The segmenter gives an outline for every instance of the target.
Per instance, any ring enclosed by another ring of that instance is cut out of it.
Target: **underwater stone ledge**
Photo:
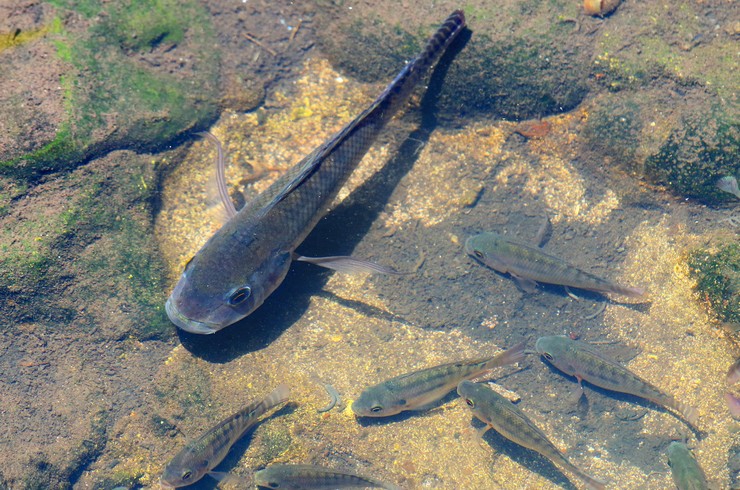
[[[706,203],[731,202],[735,197],[718,189],[716,184],[720,177],[740,175],[740,124],[732,115],[733,109],[699,87],[685,91],[682,96],[664,88],[670,81],[665,81],[662,87],[646,87],[639,90],[624,90],[614,93],[605,93],[587,103],[588,118],[582,133],[582,149],[591,154],[590,160],[617,166],[636,176],[664,186],[679,195],[700,200]]]
[[[559,2],[522,5],[518,2],[489,3],[480,1],[467,4],[464,11],[472,34],[469,41],[455,57],[446,75],[435,106],[441,119],[460,117],[494,117],[510,119],[527,119],[555,114],[574,109],[589,92],[588,78],[592,50],[584,42],[584,36],[574,30],[578,6],[567,2]],[[437,15],[433,16],[424,2],[406,6],[416,16],[404,19],[395,2],[382,2],[374,7],[374,12],[365,11],[361,2],[343,2],[343,9],[323,8],[318,21],[327,28],[318,31],[320,47],[336,67],[363,81],[389,82],[408,60],[419,53],[427,39],[450,12],[436,9]],[[522,9],[528,9],[526,21],[522,22]]]
[[[688,262],[692,276],[697,280],[697,290],[702,293],[716,315],[718,319],[728,324],[734,332],[740,330],[740,243],[728,243],[718,247],[715,251],[699,250],[692,252]]]
[[[141,339],[170,338],[175,330],[164,313],[165,289],[165,271],[153,234],[153,217],[159,173],[150,156],[121,151],[111,153],[50,182],[38,185],[22,200],[10,201],[0,224],[7,232],[0,234],[0,294],[5,300],[1,321],[8,328],[25,323],[37,323],[53,330],[73,329],[90,332],[91,340],[115,340],[131,337]]]
[[[723,1],[711,0],[700,3],[680,1],[667,5],[645,2],[622,5],[617,13],[606,20],[595,43],[597,49],[593,65],[594,83],[601,87],[601,94],[594,104],[584,134],[587,147],[597,150],[597,155],[657,184],[664,185],[676,194],[709,203],[729,201],[735,197],[717,190],[716,181],[724,175],[740,175],[740,111],[736,99],[738,59],[732,56],[736,45],[736,19]],[[634,26],[643,25],[646,18],[651,24],[636,31]]]
[[[164,147],[186,132],[205,127],[219,115],[219,54],[214,49],[216,41],[207,11],[195,1],[157,0],[153,2],[109,3],[54,0],[42,6],[38,29],[46,29],[46,34],[0,52],[0,73],[21,73],[27,84],[13,84],[0,95],[0,111],[7,116],[5,137],[0,136],[0,174],[26,179],[34,179],[45,173],[69,168],[117,149],[131,149],[144,153]],[[35,94],[48,94],[41,104]]]

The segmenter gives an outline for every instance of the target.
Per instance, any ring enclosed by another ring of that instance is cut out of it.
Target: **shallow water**
[[[105,444],[70,482],[78,489],[99,489],[102,481],[117,481],[135,488],[156,488],[165,463],[188,441],[283,382],[291,386],[291,402],[238,442],[218,469],[244,476],[271,463],[312,463],[353,471],[413,489],[581,488],[580,483],[543,458],[489,431],[481,442],[474,433],[481,426],[457,397],[451,394],[433,409],[376,420],[356,419],[350,405],[364,388],[399,374],[460,359],[485,356],[524,340],[531,350],[540,335],[569,334],[591,342],[647,380],[700,411],[701,438],[668,411],[651,403],[587,386],[585,400],[573,402],[576,381],[551,368],[533,354],[522,363],[497,370],[491,377],[578,467],[616,488],[674,488],[664,452],[672,440],[685,440],[714,485],[728,488],[740,429],[724,405],[725,373],[739,353],[731,335],[709,313],[685,262],[690,251],[737,239],[737,205],[710,207],[684,199],[579,153],[584,130],[600,101],[589,99],[571,112],[545,118],[550,127],[528,140],[517,122],[477,118],[420,129],[419,90],[405,113],[393,120],[343,188],[331,210],[297,251],[309,256],[350,254],[414,273],[397,277],[335,274],[307,264],[295,263],[282,286],[251,317],[209,337],[178,332],[175,340],[141,342],[129,336],[101,343],[81,354],[71,346],[83,341],[87,332],[43,334],[35,321],[21,324],[16,337],[2,333],[3,372],[15,371],[3,391],[11,401],[1,411],[8,418],[0,464],[1,476],[20,482],[28,465],[14,459],[13,437],[23,442],[23,455],[46,451],[53,462],[69,450],[64,440],[86,434],[97,408],[107,413]],[[237,201],[249,200],[365,108],[385,85],[360,83],[335,70],[319,50],[311,50],[289,69],[296,75],[272,84],[260,109],[246,113],[226,110],[209,130],[222,141],[226,152],[228,186]],[[147,156],[156,167],[172,169],[163,177],[154,228],[157,242],[167,266],[166,292],[170,291],[186,262],[224,221],[213,180],[215,152],[207,141],[182,144],[180,152]],[[650,291],[647,304],[582,292],[574,300],[559,286],[540,285],[534,293],[521,292],[511,278],[484,267],[462,251],[467,236],[492,230],[530,243],[546,216],[553,225],[546,251],[594,274]],[[319,414],[330,398],[322,386],[329,383],[342,395],[337,408]],[[44,392],[56,403],[53,414],[38,416]],[[215,482],[207,478],[190,488],[214,488]],[[55,417],[62,420],[45,428],[37,422]],[[82,413],[73,428],[65,422]]]
[[[726,230],[716,222],[718,211],[680,200],[578,162],[571,148],[588,113],[586,109],[548,119],[553,129],[544,139],[527,141],[513,133],[514,122],[470,123],[459,129],[436,128],[425,143],[404,139],[414,128],[412,115],[397,121],[365,159],[334,207],[299,251],[309,255],[354,254],[410,271],[420,265],[415,275],[398,277],[334,275],[306,265],[295,265],[282,287],[255,315],[209,339],[180,335],[187,348],[177,347],[160,375],[172,377],[185,366],[205,372],[215,406],[221,398],[229,403],[214,410],[222,416],[238,406],[233,393],[262,392],[285,380],[294,388],[295,411],[264,423],[232,471],[240,474],[266,464],[270,438],[288,432],[291,438],[274,461],[326,463],[362,471],[411,488],[498,488],[568,486],[565,476],[543,459],[489,432],[481,445],[475,440],[468,410],[453,396],[434,410],[376,421],[356,420],[347,404],[365,387],[401,373],[461,358],[481,356],[525,338],[532,347],[538,335],[575,333],[585,340],[607,343],[602,348],[658,387],[699,408],[707,436],[699,441],[670,413],[646,402],[586,387],[588,407],[572,403],[573,383],[531,355],[519,368],[505,368],[494,374],[503,386],[519,395],[522,407],[578,465],[617,488],[669,488],[671,484],[663,452],[670,440],[688,437],[702,466],[719,481],[728,481],[727,450],[733,443],[733,424],[722,401],[723,373],[732,357],[728,342],[697,300],[683,259],[687,250]],[[346,81],[318,56],[307,60],[293,96],[276,95],[281,107],[260,126],[255,115],[225,114],[212,131],[223,140],[230,158],[227,173],[234,188],[253,193],[267,185],[277,172],[245,187],[239,182],[259,165],[277,168],[286,156],[294,162],[342,125],[327,108],[357,106],[345,114],[357,113],[379,88]],[[461,246],[467,236],[487,229],[507,233],[525,241],[535,235],[545,215],[550,217],[554,229],[546,250],[586,269],[622,283],[643,286],[650,290],[650,303],[641,307],[609,301],[603,314],[588,320],[605,299],[592,294],[576,302],[557,286],[540,287],[534,295],[521,292],[510,279],[484,267],[465,255]],[[164,188],[163,210],[158,219],[161,243],[175,273],[214,229],[203,225],[204,199],[181,199],[185,182],[191,194],[206,195],[212,169],[210,147],[198,142]],[[328,398],[318,381],[334,385],[342,395],[344,409],[317,414]],[[294,118],[308,100],[312,116]],[[473,207],[464,196],[484,190]],[[405,166],[406,175],[396,176],[390,165]],[[301,134],[296,145],[283,143],[292,134]],[[204,422],[184,420],[190,427],[204,427]],[[400,162],[399,152],[414,163]]]

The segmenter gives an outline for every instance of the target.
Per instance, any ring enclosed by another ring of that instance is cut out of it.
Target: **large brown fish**
[[[560,467],[574,474],[587,484],[590,488],[600,490],[605,488],[605,484],[595,479],[570,462],[562,453],[532,421],[526,416],[524,412],[505,398],[484,385],[465,380],[461,382],[457,389],[458,393],[472,410],[474,415],[488,426],[486,430],[492,428],[508,439],[524,447],[535,451],[544,456]]]
[[[408,98],[416,84],[436,62],[452,41],[465,27],[463,11],[455,11],[430,39],[421,54],[408,64],[373,103],[354,120],[306,157],[259,196],[244,207],[215,233],[185,267],[183,274],[166,303],[166,311],[171,321],[180,328],[194,333],[210,334],[238,321],[253,312],[282,282],[292,262],[294,251],[316,225],[346,180],[365,154],[381,130]],[[347,266],[335,257],[333,269]],[[329,266],[325,259],[321,265]]]
[[[695,427],[698,419],[698,413],[694,408],[676,400],[673,396],[668,395],[619,364],[605,357],[591,346],[585,343],[573,340],[565,336],[542,336],[536,342],[535,348],[546,360],[563,372],[577,378],[579,384],[584,380],[596,386],[610,390],[633,395],[644,398],[658,404],[676,410],[690,424]]]
[[[489,267],[504,274],[508,273],[526,290],[533,289],[537,282],[560,285],[599,292],[615,293],[626,296],[642,298],[645,294],[645,290],[640,288],[622,286],[579,269],[558,258],[546,253],[538,248],[523,244],[492,232],[487,232],[467,238],[465,245],[465,252]]]

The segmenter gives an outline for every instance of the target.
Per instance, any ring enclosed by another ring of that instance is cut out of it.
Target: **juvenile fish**
[[[455,11],[444,23],[434,36],[430,38],[421,54],[407,64],[376,100],[354,120],[312,152],[255,199],[249,202],[218,230],[188,263],[165,306],[169,319],[180,328],[193,333],[210,334],[238,321],[253,312],[283,281],[293,261],[295,250],[312,230],[385,125],[408,99],[414,87],[437,61],[457,35],[464,29],[465,19],[462,11]],[[330,268],[354,269],[368,264],[348,258],[317,259],[303,256],[302,260],[317,263]]]
[[[501,273],[508,273],[526,290],[534,289],[537,282],[553,284],[599,292],[614,293],[626,296],[640,298],[645,296],[645,290],[640,288],[622,286],[584,271],[567,263],[561,259],[546,253],[539,248],[533,247],[514,241],[495,233],[489,232],[469,237],[465,244],[465,252],[487,266]]]
[[[705,474],[685,444],[674,441],[669,446],[667,450],[669,462],[674,482],[679,490],[707,490],[708,486]]]
[[[576,377],[580,387],[582,379],[602,388],[633,395],[647,399],[655,403],[676,410],[691,426],[696,426],[698,414],[694,408],[678,401],[672,396],[668,395],[619,364],[606,358],[591,346],[585,343],[572,340],[565,336],[545,336],[538,339],[535,346],[537,352],[553,365],[567,374]]]
[[[364,390],[351,406],[356,415],[370,417],[384,417],[394,415],[407,410],[424,410],[441,399],[455,388],[461,380],[475,378],[495,368],[521,361],[524,357],[524,342],[492,357],[466,360],[436,366],[395,377]]]
[[[275,464],[255,473],[254,481],[258,488],[289,490],[329,490],[343,488],[381,488],[391,490],[401,490],[397,486],[385,483],[372,478],[319,466],[294,464]]]
[[[488,426],[485,430],[492,428],[508,439],[524,447],[537,452],[550,460],[555,464],[575,475],[593,489],[605,489],[605,484],[593,478],[571,463],[537,426],[535,426],[522,410],[505,398],[484,385],[465,380],[457,386],[457,392],[471,409],[474,415]]]
[[[209,430],[199,438],[187,444],[166,466],[160,480],[162,487],[170,489],[190,485],[198,481],[215,467],[223,460],[234,443],[244,435],[246,431],[256,424],[261,416],[271,409],[286,401],[289,395],[288,386],[280,385],[263,400],[250,403],[243,409],[224,420]]]

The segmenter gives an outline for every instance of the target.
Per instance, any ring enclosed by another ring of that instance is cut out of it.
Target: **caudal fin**
[[[604,490],[606,487],[606,482],[597,479],[586,473],[578,467],[566,460],[562,462],[565,463],[565,467],[568,469],[586,484],[587,487],[593,490]]]
[[[606,482],[598,480],[583,472],[580,472],[578,476],[579,476],[584,483],[591,489],[596,490],[602,490],[606,489]]]
[[[617,285],[613,285],[610,289],[610,293],[611,292],[629,297],[635,298],[642,299],[646,298],[647,292],[644,288],[624,286]]]
[[[525,342],[520,342],[520,343],[497,355],[489,361],[488,366],[490,368],[498,367],[518,362],[524,359],[525,355]]]
[[[273,407],[288,400],[290,393],[289,387],[285,384],[281,384],[273,390],[262,402],[267,406],[266,411]]]

